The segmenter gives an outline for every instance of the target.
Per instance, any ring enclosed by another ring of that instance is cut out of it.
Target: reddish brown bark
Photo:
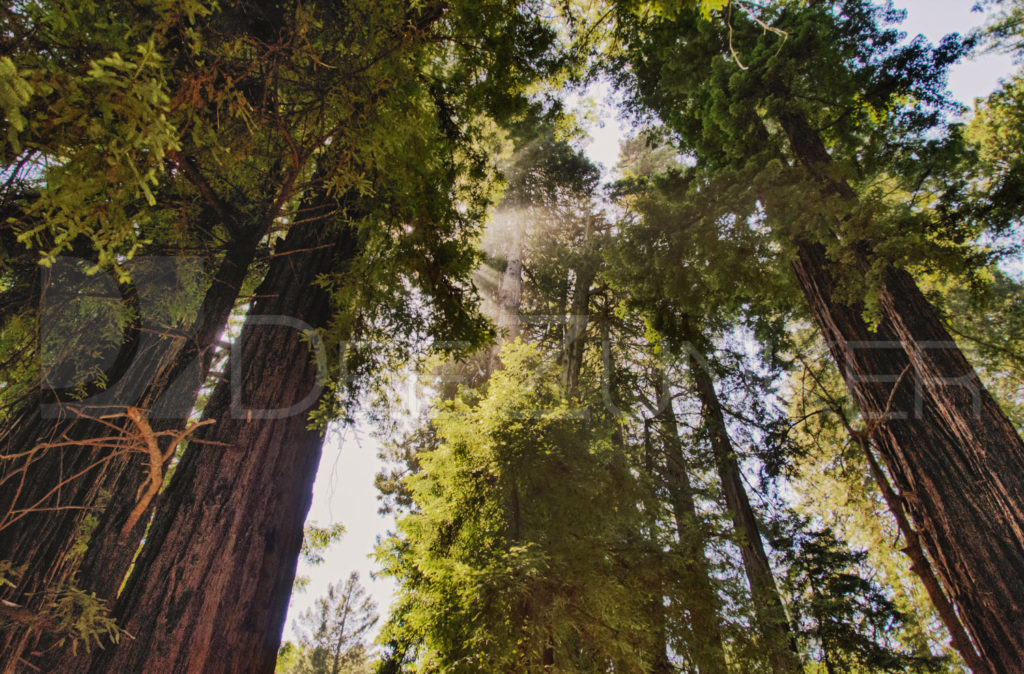
[[[0,540],[0,556],[26,566],[28,571],[15,588],[8,588],[5,599],[36,608],[44,589],[71,582],[102,599],[112,599],[121,585],[145,528],[147,507],[130,532],[122,528],[137,503],[137,491],[147,472],[147,458],[140,452],[120,453],[116,450],[93,447],[90,442],[98,437],[123,435],[125,448],[134,425],[126,417],[99,422],[91,420],[102,413],[89,408],[85,419],[74,405],[65,405],[69,418],[45,419],[35,413],[36,424],[17,434],[20,440],[39,445],[48,437],[76,438],[78,445],[65,450],[45,452],[29,467],[26,490],[12,498],[12,507],[24,507],[36,504],[66,506],[74,508],[34,513],[2,533]],[[143,352],[127,351],[132,362],[103,401],[105,413],[123,413],[126,408],[139,408],[157,413],[151,424],[155,433],[182,428],[210,367],[215,341],[233,307],[255,253],[258,237],[251,233],[238,242],[222,260],[187,340],[162,335],[143,340]],[[25,647],[47,649],[46,643],[36,644],[38,635],[8,629],[0,653],[1,661],[11,663],[26,656],[22,652]],[[98,515],[98,520],[82,555],[69,555],[83,533],[86,517]],[[80,475],[44,501],[43,496],[68,475]]]
[[[11,507],[61,507],[67,509],[34,512],[0,534],[0,557],[27,568],[16,587],[5,588],[4,599],[37,610],[45,590],[70,582],[104,600],[113,598],[133,558],[147,520],[141,517],[132,532],[121,532],[122,526],[136,505],[138,485],[145,479],[147,459],[142,453],[93,446],[95,438],[123,436],[122,446],[128,448],[132,422],[125,417],[98,422],[93,419],[106,413],[123,413],[127,407],[156,408],[163,418],[153,420],[154,432],[183,427],[211,363],[214,341],[227,320],[255,251],[257,237],[251,234],[230,251],[220,265],[187,341],[148,331],[143,351],[122,350],[129,363],[115,380],[116,386],[102,397],[104,407],[79,409],[73,404],[64,404],[65,416],[47,420],[35,409],[32,420],[7,440],[12,444],[25,443],[32,447],[53,438],[67,438],[79,443],[65,449],[44,451],[30,466],[9,462],[7,470],[25,470],[25,480],[5,485]],[[27,648],[49,650],[46,641],[37,644],[40,634],[23,630],[7,629],[0,650],[0,661],[11,663],[35,659],[22,652]],[[86,518],[95,515],[99,508],[99,519],[83,555],[70,556],[71,549],[81,544]],[[77,476],[55,493],[54,487],[70,476]]]
[[[298,227],[287,236],[284,252],[301,251],[274,259],[229,362],[228,372],[238,376],[218,384],[202,416],[217,422],[198,431],[160,502],[150,534],[118,605],[116,615],[133,638],[96,654],[90,671],[229,672],[269,672],[273,670],[323,438],[318,431],[308,429],[308,403],[278,418],[260,418],[259,410],[283,410],[316,394],[320,362],[312,357],[302,334],[292,325],[278,325],[275,316],[294,318],[314,329],[324,326],[331,313],[327,293],[313,286],[314,279],[354,253],[354,241],[346,231],[331,247],[322,248],[312,228]]]
[[[837,300],[837,284],[822,245],[798,240],[794,270],[818,326],[870,428],[872,436],[935,565],[936,572],[950,595],[982,659],[992,671],[1015,671],[1024,660],[1024,494],[1024,443],[941,323],[935,311],[906,271],[888,267],[879,294],[881,314],[877,330],[871,330],[863,320],[863,306],[847,306]],[[813,175],[823,193],[854,202],[857,196],[847,184],[832,177],[831,158],[820,137],[799,114],[789,111],[779,119],[798,161]],[[856,251],[866,268],[871,250]]]
[[[861,309],[834,302],[835,282],[828,272],[824,249],[816,245],[802,244],[793,268],[842,375],[871,429],[871,434],[894,481],[906,500],[907,508],[935,566],[982,658],[992,671],[1012,671],[1024,658],[1024,583],[1019,582],[1024,564],[1024,545],[1021,485],[1007,484],[1009,476],[1024,474],[1024,451],[1001,411],[975,377],[973,387],[980,404],[951,402],[948,392],[933,395],[938,383],[921,373],[905,351],[904,341],[885,317],[874,332],[863,322]],[[962,355],[948,347],[944,350],[959,377],[966,377]],[[917,309],[935,316],[926,304]],[[903,287],[924,301],[918,290]],[[1001,436],[1006,442],[991,442]],[[988,435],[988,442],[976,441]]]
[[[170,366],[159,373],[148,389],[142,404],[153,416],[151,423],[155,432],[180,429],[194,406],[211,367],[215,343],[237,301],[240,290],[256,253],[257,237],[250,236],[238,242],[228,253],[214,277],[194,325],[192,335]],[[135,505],[134,499],[122,497],[134,494],[143,471],[144,457],[133,455],[131,464],[112,466],[116,478],[105,486],[115,496],[100,517],[79,567],[78,580],[80,587],[105,599],[113,599],[121,585],[142,539],[152,508],[152,503],[131,528],[126,529],[127,520]]]

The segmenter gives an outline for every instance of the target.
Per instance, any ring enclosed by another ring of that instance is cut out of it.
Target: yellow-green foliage
[[[82,590],[71,583],[46,588],[38,609],[32,610],[9,606],[0,615],[0,629],[13,624],[31,628],[37,632],[51,636],[59,647],[67,645],[74,654],[81,649],[88,650],[118,641],[122,633],[111,616],[105,603],[93,594]],[[0,560],[0,587],[5,585],[16,586],[23,569],[14,568],[9,560]]]
[[[111,10],[101,3],[54,3],[43,1],[23,3],[15,16],[37,30],[27,34],[24,51],[0,60],[0,105],[5,113],[0,147],[6,166],[19,166],[38,180],[36,196],[20,218],[8,222],[15,227],[19,242],[38,251],[40,262],[48,266],[80,236],[90,239],[97,254],[95,270],[132,257],[143,242],[133,225],[133,211],[157,203],[154,194],[168,152],[179,148],[180,133],[172,117],[169,65],[161,54],[170,25],[210,11],[198,2],[156,2],[151,15]],[[13,25],[14,34],[25,26]],[[47,46],[36,42],[45,36]]]
[[[398,603],[382,638],[422,641],[417,671],[530,671],[538,669],[544,649],[553,648],[560,663],[573,663],[583,671],[597,671],[605,662],[630,663],[636,669],[651,634],[638,617],[644,594],[619,565],[618,543],[628,533],[633,510],[631,477],[618,460],[612,437],[613,424],[594,409],[582,409],[564,397],[556,366],[534,347],[517,343],[501,351],[503,369],[493,374],[485,393],[465,392],[460,398],[440,405],[433,421],[440,440],[436,448],[419,454],[421,471],[408,479],[414,510],[399,521],[399,535],[386,540],[377,551],[387,573],[399,579]]]

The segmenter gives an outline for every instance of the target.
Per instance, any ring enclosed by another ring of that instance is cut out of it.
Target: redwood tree
[[[148,291],[149,304],[129,308],[123,341],[119,335],[102,346],[117,355],[112,367],[82,391],[40,391],[19,403],[2,440],[6,456],[0,501],[5,513],[24,514],[0,531],[0,557],[25,568],[16,585],[5,587],[6,599],[45,615],[48,597],[72,583],[102,599],[113,599],[138,548],[152,508],[152,494],[141,496],[160,479],[207,377],[219,338],[246,282],[264,274],[265,238],[287,221],[312,219],[295,201],[311,187],[346,190],[365,177],[354,171],[345,154],[378,145],[396,100],[408,100],[389,83],[405,71],[403,46],[416,42],[440,14],[436,7],[421,12],[399,4],[356,26],[340,8],[318,8],[324,30],[310,34],[306,10],[283,4],[261,9],[239,5],[199,12],[202,22],[187,14],[195,8],[173,6],[164,14],[150,15],[126,7],[111,15],[141,34],[148,32],[159,49],[160,83],[178,104],[157,109],[182,131],[148,194],[116,194],[131,204],[122,215],[151,240],[139,249],[194,274],[182,253],[197,253],[209,269],[198,283],[205,295],[155,317],[148,313],[163,294],[175,298],[181,278],[147,279],[144,266],[121,265],[139,278],[122,283],[125,301]],[[75,170],[106,187],[101,174],[84,162],[105,149],[88,136],[51,147],[40,123],[25,131],[34,148],[72,158],[23,185],[15,233],[40,223],[37,213],[48,201],[81,199],[79,183],[61,188],[60,172]],[[123,251],[128,244],[110,239],[119,221],[112,217],[79,235],[71,252],[102,265],[107,246]],[[39,32],[37,40],[51,39],[52,62],[87,69],[80,47],[65,47],[60,31]],[[94,348],[97,337],[53,318],[39,327],[79,346],[84,354]],[[40,630],[6,630],[3,660],[16,664],[23,648],[32,646]],[[32,255],[51,255],[61,224],[50,217]],[[59,8],[44,2],[25,10],[43,23],[63,21]],[[143,442],[146,432],[158,437],[164,465],[154,469]],[[100,21],[89,12],[78,12],[63,30]],[[142,411],[145,429],[127,417],[130,407]],[[51,111],[45,99],[31,108],[42,118]],[[97,32],[97,57],[118,44],[104,43]],[[56,278],[47,293],[65,291]],[[32,56],[28,49],[16,55],[24,62]],[[113,171],[108,181],[123,180]]]
[[[366,157],[351,157],[337,139],[318,156],[318,171],[331,162],[344,162],[361,179],[351,188],[343,179],[325,180],[307,187],[283,245],[278,247],[223,374],[203,412],[202,427],[194,436],[159,504],[144,546],[117,605],[116,617],[135,638],[96,655],[92,669],[269,671],[274,663],[326,421],[342,413],[366,375],[430,343],[440,350],[479,343],[486,332],[465,279],[477,259],[470,240],[489,203],[493,122],[485,114],[505,115],[522,108],[519,90],[538,70],[524,59],[541,55],[551,36],[514,5],[500,3],[416,9],[398,3],[381,16],[397,22],[406,52],[389,64],[401,95],[370,111],[380,133],[389,132]],[[456,92],[448,81],[461,81],[482,62],[491,64],[494,78]],[[324,358],[315,346],[317,335],[343,358]],[[486,8],[493,21],[481,31],[476,12]],[[420,31],[428,38],[454,34],[459,39],[417,39]],[[80,667],[73,658],[62,665],[71,671]],[[444,72],[433,67],[445,60]]]
[[[973,243],[982,222],[991,225],[996,211],[973,192],[971,151],[943,115],[952,108],[943,89],[946,68],[967,50],[955,36],[934,48],[921,39],[906,43],[891,24],[899,14],[867,2],[850,0],[826,3],[774,3],[709,22],[683,10],[667,21],[638,19],[634,12],[621,12],[619,30],[629,68],[617,72],[637,111],[654,111],[673,131],[681,151],[694,156],[695,197],[715,203],[734,220],[766,224],[790,261],[812,317],[821,330],[928,547],[939,574],[985,660],[996,670],[1013,669],[1024,657],[1024,588],[1014,578],[1024,562],[1024,488],[1012,477],[1024,470],[1024,443],[979,380],[906,268],[970,274],[981,256]]]

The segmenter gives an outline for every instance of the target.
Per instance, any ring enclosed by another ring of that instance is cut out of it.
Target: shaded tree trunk
[[[657,600],[652,603],[651,610],[655,634],[653,640],[656,650],[651,670],[652,674],[674,674],[676,670],[671,661],[668,654],[669,645],[667,619],[664,605]]]
[[[678,537],[678,549],[682,555],[693,600],[692,605],[688,607],[691,617],[689,644],[694,661],[701,674],[715,674],[728,672],[721,629],[720,600],[713,585],[706,550],[707,543],[701,527],[689,474],[688,462],[685,457],[674,410],[670,402],[658,416],[663,428],[664,458],[662,473],[668,489]]]
[[[802,672],[803,668],[799,658],[790,625],[763,544],[757,519],[749,501],[738,460],[729,437],[722,407],[706,364],[691,348],[689,355],[689,363],[698,397],[702,405],[704,424],[715,455],[718,473],[740,548],[745,572],[749,583],[759,630],[768,647],[770,661],[775,672]],[[692,344],[701,343],[700,339],[691,339]]]
[[[647,660],[650,665],[652,674],[669,674],[674,671],[669,655],[669,630],[665,599],[670,594],[667,577],[659,573],[649,584],[650,596],[647,602],[647,612],[651,625],[651,655]],[[651,432],[652,419],[644,419],[643,434],[643,447],[644,471],[651,481],[652,489],[646,490],[641,503],[645,518],[646,535],[644,542],[648,553],[661,558],[666,552],[660,536],[660,500],[657,459],[653,447]]]
[[[652,627],[652,654],[650,661],[652,674],[672,674],[675,670],[669,657],[670,648],[668,618],[664,600],[669,593],[667,579],[659,575],[651,587],[652,595],[648,602],[648,610]],[[665,551],[659,535],[660,494],[656,485],[647,494],[642,505],[646,516],[647,538],[646,543],[651,552],[661,556]],[[658,477],[659,468],[653,447],[650,427],[654,419],[644,419],[644,470],[654,486],[659,483]]]
[[[332,311],[327,293],[312,284],[318,275],[336,268],[356,252],[354,233],[346,228],[329,247],[318,246],[316,227],[298,226],[288,234],[282,255],[274,260],[229,360],[228,379],[217,385],[202,416],[217,422],[198,431],[161,499],[150,533],[116,608],[116,617],[135,638],[95,654],[90,671],[229,672],[268,672],[273,671],[323,439],[319,431],[308,429],[307,413],[319,396],[322,356],[314,358],[300,329],[319,329],[327,323]]]
[[[131,531],[121,531],[136,505],[138,486],[145,483],[149,458],[130,447],[129,435],[135,431],[126,417],[99,421],[104,414],[123,414],[127,407],[138,407],[156,414],[151,429],[157,433],[183,427],[211,364],[215,340],[227,321],[256,250],[259,231],[240,237],[221,263],[187,338],[157,334],[154,326],[138,325],[140,349],[124,348],[118,358],[126,360],[112,388],[83,405],[61,404],[62,416],[47,420],[35,409],[31,422],[7,441],[38,446],[55,438],[75,442],[67,448],[45,450],[30,465],[7,464],[6,469],[24,471],[23,490],[6,497],[11,507],[60,507],[31,514],[0,533],[0,556],[28,569],[15,588],[8,588],[5,599],[37,609],[45,590],[71,582],[101,599],[113,599],[138,548],[148,517],[140,517]],[[0,661],[14,663],[25,656],[25,648],[49,650],[49,637],[37,645],[38,635],[9,628],[0,651]],[[94,446],[96,438],[119,437],[116,446]],[[55,487],[70,476],[78,476],[56,491]],[[89,532],[87,519],[96,518]]]
[[[985,388],[908,272],[890,267],[885,271],[880,296],[881,317],[876,331],[863,321],[863,307],[844,305],[836,299],[837,285],[822,245],[800,240],[792,266],[815,319],[847,385],[869,425],[870,433],[898,488],[935,567],[981,657],[992,671],[1015,671],[1024,660],[1024,585],[1021,581],[1024,557],[1024,441]],[[830,157],[822,141],[804,119],[794,114],[779,119],[798,160],[821,181],[822,190],[853,201],[857,196],[848,185],[829,178]],[[870,252],[859,252],[866,266]]]

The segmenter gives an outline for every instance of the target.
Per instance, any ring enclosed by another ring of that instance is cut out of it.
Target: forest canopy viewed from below
[[[0,672],[278,672],[294,674],[517,672],[776,674],[1020,672],[1024,652],[1024,1],[980,0],[961,31],[930,39],[916,33],[902,4],[881,0],[156,0],[98,3],[15,0],[2,9],[0,60]],[[962,63],[1013,59],[994,90],[965,106],[949,83]],[[587,132],[608,113],[619,120],[615,166],[598,164]],[[320,491],[341,473],[345,518],[320,505]],[[367,563],[336,553],[358,532]],[[355,437],[371,437],[357,462],[339,450]]]

